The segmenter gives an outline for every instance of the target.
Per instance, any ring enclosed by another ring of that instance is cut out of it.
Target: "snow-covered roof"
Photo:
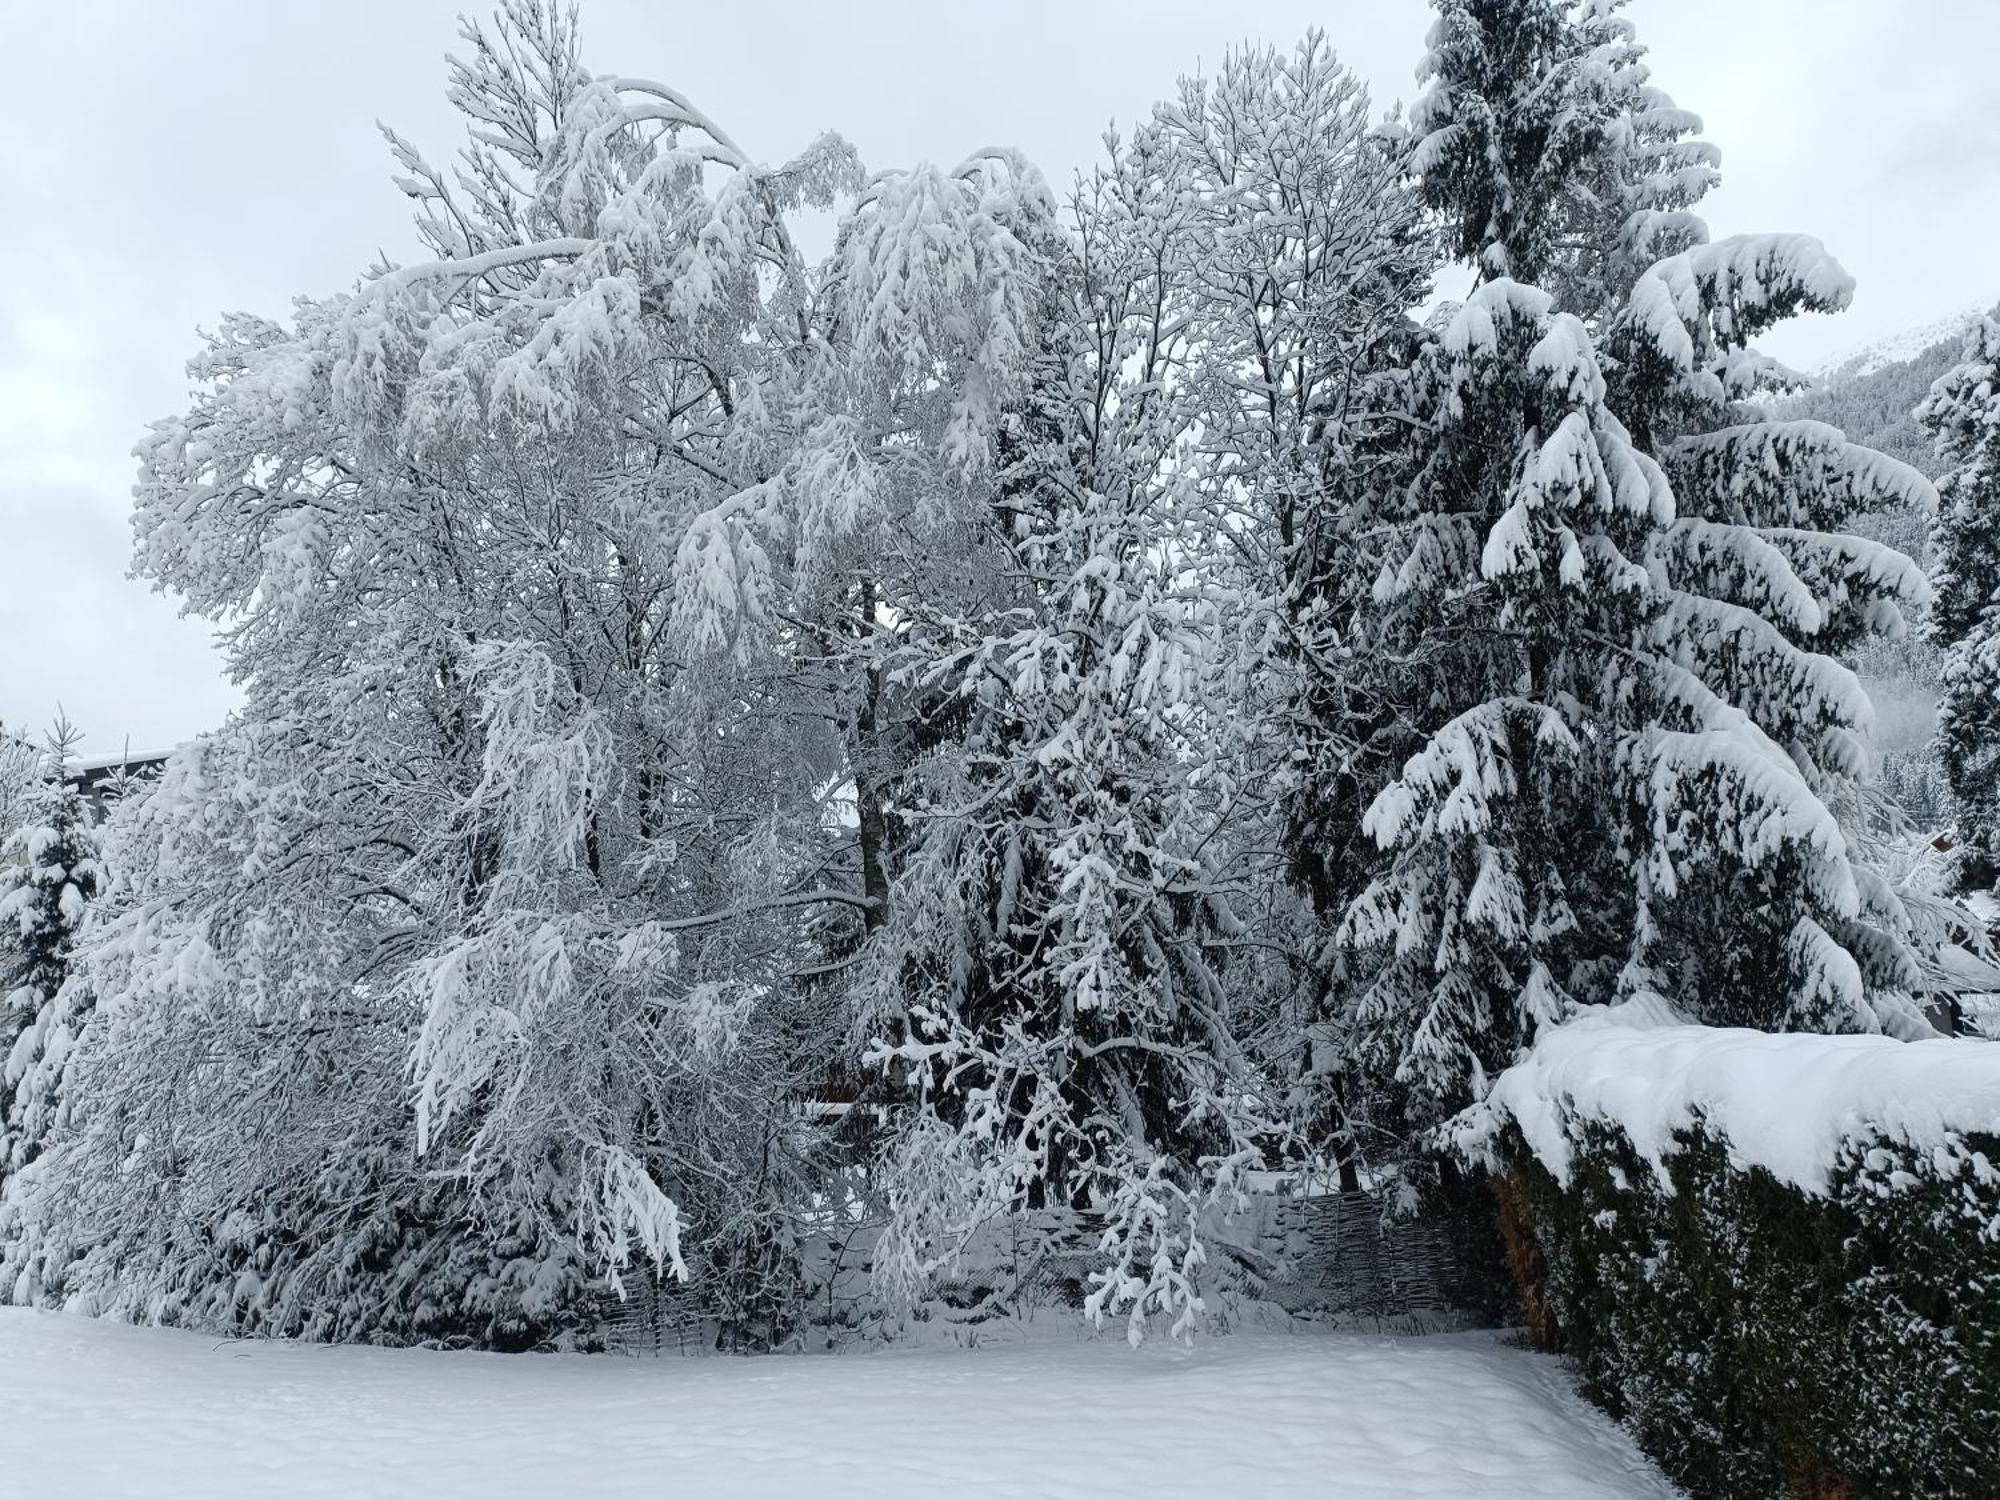
[[[167,759],[168,751],[140,753],[123,753],[115,757],[81,759],[71,762],[66,778],[70,785],[101,806],[105,792],[118,784],[122,777],[149,777],[157,773]]]
[[[170,751],[123,752],[114,756],[78,759],[72,762],[72,775],[81,778],[94,777],[122,769],[140,770],[164,763]]]

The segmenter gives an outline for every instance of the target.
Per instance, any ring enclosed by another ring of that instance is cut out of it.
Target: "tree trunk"
[[[864,910],[864,930],[871,933],[886,924],[889,892],[884,853],[887,835],[886,813],[875,777],[880,767],[878,713],[884,677],[879,666],[871,666],[866,673],[866,691],[857,721],[857,744],[853,767],[862,865],[863,893],[869,904]],[[874,590],[872,580],[863,580],[861,593],[862,629],[865,641],[874,630]]]

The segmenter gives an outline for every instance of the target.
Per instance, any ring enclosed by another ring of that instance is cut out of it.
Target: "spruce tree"
[[[1449,710],[1365,812],[1362,830],[1389,853],[1387,864],[1349,909],[1341,930],[1346,946],[1374,957],[1352,1015],[1364,1058],[1392,1065],[1399,1080],[1448,1097],[1477,1082],[1602,978],[1587,971],[1606,933],[1581,924],[1573,903],[1619,888],[1621,759],[1639,720],[1628,644],[1645,633],[1655,607],[1640,559],[1672,504],[1659,469],[1637,453],[1604,402],[1604,381],[1580,322],[1551,310],[1548,294],[1501,277],[1481,287],[1418,362],[1421,399],[1432,415],[1430,453],[1401,486],[1419,507],[1402,517],[1403,554],[1372,581],[1373,630],[1390,650],[1418,657],[1423,706]]]
[[[1960,363],[1941,377],[1916,412],[1947,468],[1939,483],[1941,506],[1933,533],[1935,598],[1928,629],[1946,651],[1938,744],[1957,809],[1962,879],[1968,888],[1989,888],[2000,873],[2000,324],[1988,316],[1974,327]]]
[[[1441,0],[1413,154],[1421,191],[1481,279],[1470,299],[1416,339],[1408,365],[1373,382],[1382,437],[1329,455],[1329,481],[1375,548],[1366,581],[1335,579],[1329,599],[1374,690],[1348,695],[1363,711],[1326,727],[1374,784],[1350,804],[1381,851],[1341,927],[1351,1048],[1393,1086],[1414,1091],[1418,1116],[1476,1093],[1485,1074],[1577,1003],[1645,998],[1697,1019],[1779,1027],[1866,1029],[1905,1022],[1914,970],[1893,896],[1867,868],[1844,808],[1864,765],[1865,695],[1835,656],[1870,629],[1894,629],[1923,584],[1906,557],[1837,530],[1858,509],[1924,495],[1921,477],[1814,424],[1768,424],[1742,398],[1785,377],[1747,342],[1789,313],[1845,306],[1852,284],[1815,240],[1775,234],[1712,242],[1688,206],[1713,179],[1714,150],[1688,138],[1697,124],[1649,83],[1638,44],[1615,3],[1557,6],[1543,0]],[[1396,772],[1378,750],[1383,740],[1412,746]]]
[[[103,879],[91,807],[64,773],[77,736],[65,720],[51,734],[42,783],[27,799],[25,823],[8,838],[0,871],[0,939],[6,958],[4,1005],[0,1018],[0,1182],[18,1172],[38,1155],[56,1121],[62,1068],[89,1010],[88,998],[67,985],[71,957],[88,903],[98,895]]]
[[[1548,269],[1564,219],[1559,206],[1580,184],[1580,169],[1603,142],[1599,112],[1580,107],[1589,50],[1572,23],[1570,0],[1440,0],[1417,79],[1429,86],[1412,111],[1412,126],[1421,138],[1413,163],[1426,202],[1448,214],[1445,231],[1451,253],[1476,265],[1482,275],[1535,283]]]

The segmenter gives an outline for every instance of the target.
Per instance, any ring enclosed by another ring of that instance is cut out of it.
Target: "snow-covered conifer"
[[[1406,433],[1339,457],[1351,508],[1392,536],[1364,598],[1340,594],[1384,712],[1328,726],[1339,742],[1363,746],[1384,733],[1418,740],[1362,816],[1386,862],[1345,918],[1354,1046],[1420,1092],[1461,1098],[1530,1034],[1577,1002],[1654,992],[1703,1019],[1842,1029],[1904,1024],[1916,971],[1895,893],[1869,868],[1847,809],[1863,771],[1867,700],[1838,656],[1868,630],[1895,630],[1923,582],[1906,557],[1837,531],[1858,510],[1927,496],[1922,478],[1813,424],[1770,424],[1737,402],[1783,376],[1748,341],[1791,312],[1843,307],[1852,284],[1814,240],[1759,235],[1712,243],[1688,207],[1713,179],[1714,152],[1686,138],[1698,125],[1649,84],[1635,39],[1614,5],[1442,2],[1418,112],[1414,167],[1483,284],[1420,339],[1405,372],[1377,380],[1369,401],[1403,417]]]
[[[51,733],[39,786],[24,799],[23,820],[0,847],[0,988],[0,1185],[36,1158],[54,1128],[60,1103],[62,1072],[89,1009],[87,986],[65,986],[87,906],[99,893],[104,881],[91,807],[65,776],[77,735],[64,720]]]
[[[1654,86],[1621,0],[1440,0],[1418,77],[1426,86],[1411,113],[1417,143],[1413,163],[1425,202],[1444,212],[1451,249],[1486,274],[1541,285],[1593,329],[1638,274],[1664,256],[1707,238],[1704,226],[1685,210],[1718,181],[1716,149],[1692,136],[1701,123]]]
[[[1918,419],[1931,434],[1946,470],[1939,483],[1941,507],[1933,535],[1935,600],[1928,625],[1945,650],[1940,725],[1940,751],[1955,803],[1965,860],[1962,873],[1968,884],[1988,887],[2000,873],[2000,326],[1989,316],[1974,326],[1960,363],[1943,375],[1918,409]]]

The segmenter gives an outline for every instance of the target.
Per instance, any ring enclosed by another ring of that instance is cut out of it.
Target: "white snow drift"
[[[166,1497],[504,1498],[510,1496],[870,1497],[1286,1497],[1536,1497],[1540,1500],[1664,1500],[1675,1493],[1607,1422],[1574,1397],[1557,1362],[1502,1346],[1490,1336],[1240,1335],[1181,1349],[1163,1341],[1135,1352],[1117,1340],[1081,1342],[1066,1329],[1035,1345],[975,1349],[907,1349],[853,1356],[644,1361],[605,1357],[511,1356],[230,1341],[0,1307],[0,1487],[36,1500]]]

